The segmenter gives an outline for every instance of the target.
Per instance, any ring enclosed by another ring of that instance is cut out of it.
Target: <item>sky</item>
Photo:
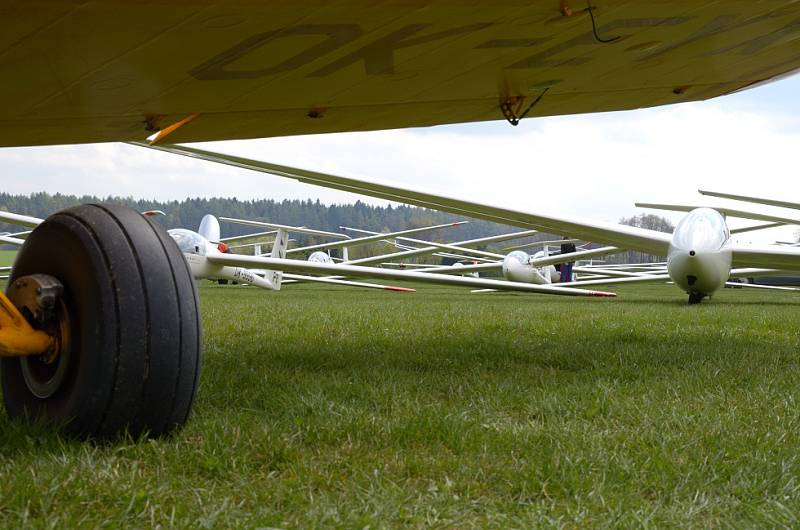
[[[526,119],[516,128],[503,121],[430,128],[335,134],[196,144],[203,148],[307,169],[352,176],[364,176],[471,200],[535,212],[548,212],[606,221],[646,212],[633,206],[636,201],[729,206],[800,217],[800,213],[701,197],[698,188],[800,202],[800,179],[796,178],[800,145],[800,75],[742,92],[703,102],[624,112]],[[95,144],[87,145],[0,149],[1,191],[25,194],[42,191],[103,196],[116,195],[159,200],[219,196],[240,198],[319,199],[325,203],[351,203],[358,199],[382,205],[384,202],[273,177],[122,144]],[[764,243],[793,237],[796,229],[788,227],[744,235],[739,240]],[[677,222],[682,215],[649,210]],[[732,227],[753,223],[731,220]]]

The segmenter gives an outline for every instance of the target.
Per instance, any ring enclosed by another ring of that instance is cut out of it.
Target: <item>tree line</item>
[[[0,192],[0,210],[43,218],[62,209],[86,203],[103,203],[124,205],[139,211],[162,210],[167,215],[154,218],[165,228],[186,228],[196,230],[203,216],[210,213],[219,217],[228,217],[263,221],[339,232],[341,226],[384,232],[469,220],[469,223],[454,229],[421,234],[416,238],[437,241],[467,240],[522,230],[517,227],[477,220],[425,208],[402,205],[375,206],[359,201],[355,203],[326,205],[318,200],[281,200],[265,199],[243,200],[232,198],[189,198],[179,201],[162,201],[117,197],[76,196],[57,193],[38,192],[28,195],[14,195]],[[650,214],[643,214],[619,220],[624,224],[668,232],[675,229],[666,218]],[[632,251],[621,254],[610,260],[616,262],[650,262],[664,259]],[[255,228],[222,222],[222,237],[242,235],[259,231]],[[495,248],[539,240],[552,239],[559,237],[551,234],[538,234],[533,237],[497,244]],[[325,242],[322,238],[298,234],[292,236],[300,246]],[[0,232],[19,232],[20,227],[0,223]],[[359,254],[373,250],[364,248]],[[384,245],[380,250],[387,250]]]
[[[167,215],[153,218],[165,228],[186,228],[196,230],[203,216],[210,213],[218,217],[228,217],[263,221],[330,231],[340,231],[340,226],[376,231],[394,231],[466,220],[464,217],[429,209],[402,205],[375,206],[359,201],[353,204],[338,204],[326,205],[317,200],[277,200],[267,199],[243,200],[232,198],[190,198],[179,201],[163,201],[136,199],[129,197],[112,197],[78,196],[41,192],[28,195],[13,195],[0,192],[0,210],[43,218],[65,208],[86,203],[103,203],[124,205],[140,211],[151,210],[161,210]],[[435,237],[445,240],[464,240],[521,230],[519,228],[471,219],[468,224],[446,232],[434,232]],[[227,237],[256,232],[255,228],[222,222],[222,236]],[[314,237],[294,235],[301,244],[313,244],[321,241]],[[20,231],[19,227],[7,224],[0,224],[0,232]],[[424,234],[418,238],[425,239],[431,237]]]

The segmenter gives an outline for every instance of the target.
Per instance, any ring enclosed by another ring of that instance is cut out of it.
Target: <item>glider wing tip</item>
[[[392,286],[385,286],[384,289],[385,290],[397,292],[416,292],[416,290],[417,289]]]

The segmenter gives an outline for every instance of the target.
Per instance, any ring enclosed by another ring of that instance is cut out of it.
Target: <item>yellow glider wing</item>
[[[501,119],[629,109],[711,98],[781,76],[800,68],[800,3],[788,0],[680,0],[594,0],[590,3],[572,0],[388,0],[273,0],[8,0],[0,5],[0,146],[140,140],[157,131],[169,132],[169,143],[392,128]]]

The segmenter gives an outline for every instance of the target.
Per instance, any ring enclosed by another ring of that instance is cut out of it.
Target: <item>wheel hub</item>
[[[61,386],[68,371],[70,358],[70,329],[69,314],[63,299],[63,286],[56,278],[43,274],[35,274],[19,278],[10,287],[7,296],[34,329],[43,331],[53,338],[50,349],[39,355],[29,355],[20,358],[22,375],[27,387],[36,397],[44,399],[53,395]]]
[[[66,352],[59,355],[55,360],[48,362],[47,357],[43,355],[37,356],[27,356],[20,359],[21,370],[25,384],[33,395],[41,399],[49,398],[56,393],[65,379],[69,367],[70,355],[68,349]]]

